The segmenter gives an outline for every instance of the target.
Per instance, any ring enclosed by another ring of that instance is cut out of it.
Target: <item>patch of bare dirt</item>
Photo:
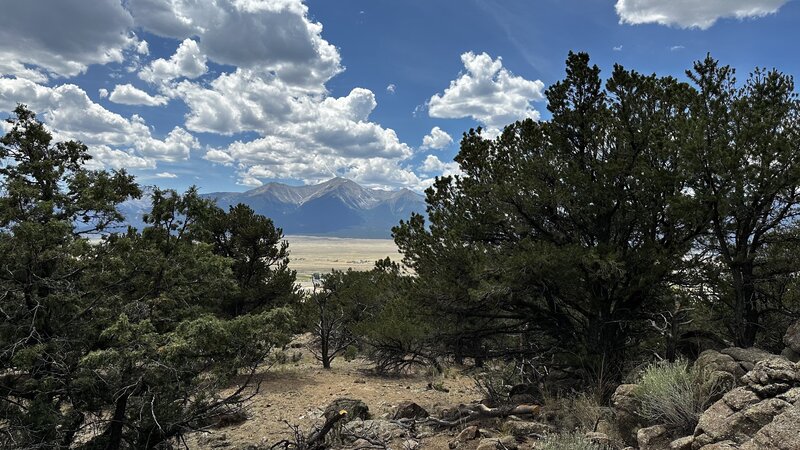
[[[300,361],[274,365],[258,374],[260,385],[259,392],[252,398],[247,410],[248,420],[241,423],[188,436],[186,443],[190,448],[242,448],[254,444],[271,444],[292,436],[292,431],[286,423],[298,426],[307,433],[313,425],[321,425],[323,409],[334,400],[341,397],[357,399],[367,404],[372,418],[391,418],[398,404],[405,401],[413,401],[433,414],[437,414],[441,409],[479,400],[480,395],[475,388],[472,379],[454,370],[448,370],[446,376],[415,373],[397,377],[378,376],[369,372],[369,364],[360,358],[349,362],[340,357],[334,361],[332,369],[325,371],[306,349],[289,348],[286,352],[290,358],[297,353],[302,355]],[[423,448],[447,448],[447,438],[443,436],[430,436]],[[439,384],[450,392],[446,392],[429,388],[430,383]]]

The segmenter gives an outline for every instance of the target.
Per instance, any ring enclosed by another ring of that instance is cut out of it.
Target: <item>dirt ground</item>
[[[229,448],[243,448],[249,444],[271,444],[293,435],[287,423],[296,426],[308,433],[313,425],[322,423],[321,416],[325,407],[337,398],[344,397],[361,400],[367,404],[372,418],[389,417],[400,402],[412,400],[433,414],[444,408],[480,400],[480,395],[475,389],[472,379],[455,371],[447,371],[447,376],[438,375],[434,377],[420,373],[397,377],[384,377],[371,374],[367,362],[360,359],[349,361],[339,358],[334,361],[332,369],[325,371],[305,348],[287,348],[286,353],[290,357],[298,352],[303,356],[300,361],[277,365],[265,370],[258,375],[261,382],[259,391],[252,399],[248,409],[248,420],[242,423],[191,435],[186,442],[190,449],[215,447],[209,441],[227,442]],[[421,448],[447,448],[448,436],[436,436],[423,440]],[[442,383],[450,392],[429,389],[428,384],[433,381]]]

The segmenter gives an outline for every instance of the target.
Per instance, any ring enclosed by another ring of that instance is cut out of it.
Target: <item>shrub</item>
[[[582,435],[577,433],[552,434],[545,439],[536,443],[536,450],[612,450],[612,448],[604,444],[594,442]]]
[[[484,371],[473,376],[476,389],[481,393],[484,400],[488,400],[491,404],[498,405],[502,405],[509,402],[512,387],[517,385],[524,384],[530,381],[520,369],[518,365],[514,363],[494,362],[496,363],[488,365]]]
[[[673,362],[661,361],[651,364],[645,368],[638,382],[634,394],[639,403],[639,408],[637,412],[643,419],[652,424],[663,424],[670,428],[688,433],[694,429],[701,413],[708,407],[712,400],[720,391],[723,387],[710,376],[708,372],[688,367],[688,363],[684,359]]]

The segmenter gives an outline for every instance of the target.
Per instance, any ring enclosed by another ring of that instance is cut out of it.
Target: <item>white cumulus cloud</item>
[[[176,174],[168,172],[159,172],[161,173],[157,173],[154,175],[156,178],[173,179],[178,177]]]
[[[709,29],[720,18],[734,18],[739,19],[756,18],[776,13],[788,0],[618,0],[615,6],[620,22],[634,25],[652,23],[683,28]]]
[[[157,106],[164,105],[168,102],[168,98],[161,96],[152,96],[146,92],[135,87],[130,84],[126,84],[122,85],[117,85],[108,97],[110,101],[121,104],[130,105],[134,105]]]
[[[478,55],[468,51],[460,56],[466,70],[442,93],[433,95],[428,102],[428,111],[430,116],[436,118],[460,118],[471,117],[495,133],[507,125],[521,119],[530,118],[537,120],[540,115],[531,105],[531,101],[538,101],[543,99],[544,84],[539,80],[532,81],[513,74],[503,67],[501,58],[493,59],[485,52]]]
[[[342,70],[339,53],[336,48],[321,37],[322,25],[308,19],[308,7],[300,0],[277,0],[269,1],[247,0],[220,0],[213,2],[198,2],[194,0],[130,0],[128,5],[138,25],[151,32],[162,36],[180,39],[198,37],[201,52],[214,61],[242,68],[274,73],[287,84],[317,87]]]
[[[151,130],[140,116],[136,115],[127,118],[108,110],[91,100],[83,89],[73,84],[65,84],[52,87],[44,86],[29,80],[19,79],[0,78],[0,110],[12,110],[18,102],[24,103],[41,115],[58,140],[75,139],[87,144],[100,161],[114,167],[122,160],[135,161],[122,167],[153,167],[156,161],[178,161],[188,158],[190,150],[199,147],[199,142],[183,128],[175,127],[163,140],[152,137]]]
[[[169,60],[161,58],[154,60],[139,72],[139,77],[144,80],[151,83],[157,83],[183,77],[190,78],[196,78],[207,72],[207,60],[195,41],[191,39],[185,39],[178,47],[175,54],[171,56]]]
[[[442,162],[437,156],[428,154],[419,169],[424,173],[431,174],[441,174],[445,176],[460,174],[462,173],[457,162],[454,161],[446,163]]]
[[[442,130],[437,126],[435,126],[428,135],[423,137],[423,143],[421,148],[426,149],[442,149],[450,145],[453,141],[452,137],[446,132]]]
[[[4,73],[28,78],[41,83],[45,75],[42,71],[58,76],[75,76],[85,71],[89,65],[123,61],[125,50],[139,44],[130,31],[134,20],[119,0],[60,0],[51,2],[41,1],[11,1],[3,2],[0,18],[0,41],[7,44],[0,46],[0,69]],[[25,69],[25,64],[36,66],[42,70]]]

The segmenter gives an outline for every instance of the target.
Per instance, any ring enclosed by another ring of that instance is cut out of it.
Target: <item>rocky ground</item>
[[[458,369],[450,368],[443,374],[415,373],[393,378],[372,374],[366,361],[337,359],[332,370],[323,370],[303,346],[302,339],[284,353],[285,361],[259,373],[260,388],[251,399],[247,419],[192,434],[185,443],[188,448],[214,448],[236,450],[263,450],[282,440],[295,438],[294,429],[306,436],[343,411],[348,411],[327,436],[335,440],[334,448],[414,450],[418,449],[509,450],[542,448],[541,439],[554,433],[575,430],[557,430],[551,418],[556,412],[551,405],[522,405],[512,411],[483,406],[473,379]],[[612,408],[598,407],[602,411],[591,432],[584,429],[579,433],[593,442],[607,444],[613,449],[666,450],[800,450],[800,325],[800,321],[786,332],[786,349],[780,356],[754,348],[730,348],[704,351],[695,363],[695,368],[711,373],[714,381],[725,387],[701,416],[692,434],[683,436],[663,424],[643,423],[637,414],[636,385],[620,385],[612,398]],[[581,411],[565,411],[569,415],[578,416]]]

